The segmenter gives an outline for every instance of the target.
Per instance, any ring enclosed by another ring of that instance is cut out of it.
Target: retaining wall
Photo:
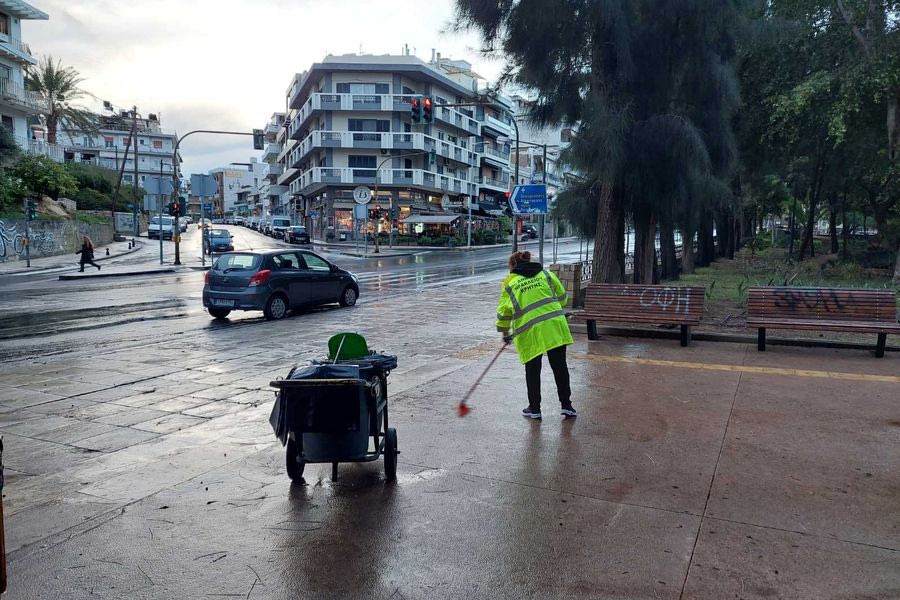
[[[81,237],[85,235],[89,236],[96,247],[106,245],[113,241],[113,224],[97,224],[80,222],[71,220],[45,221],[30,221],[30,257],[35,258],[65,254],[73,254],[81,247]],[[25,260],[25,220],[0,220],[0,262]]]

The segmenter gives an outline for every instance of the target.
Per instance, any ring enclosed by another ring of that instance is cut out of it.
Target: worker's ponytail
[[[526,263],[531,262],[531,253],[527,250],[523,252],[516,252],[511,255],[508,261],[508,265],[510,272],[519,265]]]

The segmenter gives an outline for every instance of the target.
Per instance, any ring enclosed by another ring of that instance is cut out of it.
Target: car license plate
[[[233,306],[234,302],[233,300],[227,299],[212,298],[211,301],[212,305],[217,306],[225,306],[229,307]]]

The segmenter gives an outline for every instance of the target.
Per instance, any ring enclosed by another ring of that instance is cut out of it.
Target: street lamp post
[[[373,194],[376,204],[378,201],[378,190],[381,170],[384,164],[389,161],[394,159],[422,155],[430,152],[423,150],[394,156],[390,156],[382,160],[377,166],[375,172],[375,188]],[[393,217],[394,201],[392,192],[390,201],[389,226],[389,248],[393,248]],[[375,253],[380,253],[379,246],[378,233],[376,230],[375,237]]]

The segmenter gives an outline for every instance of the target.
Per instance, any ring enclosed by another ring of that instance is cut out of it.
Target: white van
[[[269,228],[269,234],[276,239],[284,239],[284,233],[291,225],[291,219],[288,217],[278,216],[270,217]]]
[[[148,227],[148,238],[159,238],[161,234],[162,239],[173,239],[174,229],[174,218],[170,216],[163,216],[161,217],[157,215],[152,218]]]

